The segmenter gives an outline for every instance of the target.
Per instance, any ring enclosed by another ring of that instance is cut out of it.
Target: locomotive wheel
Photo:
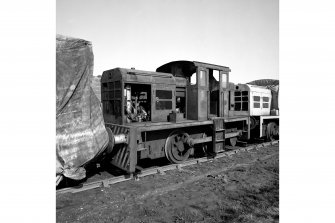
[[[275,122],[271,122],[267,124],[266,135],[268,140],[274,141],[274,140],[278,138],[279,134],[279,127]]]
[[[165,154],[168,160],[172,163],[177,163],[175,164],[181,163],[188,159],[189,155],[191,151],[183,142],[184,138],[188,137],[188,134],[181,131],[173,131],[169,136],[166,141],[165,146]]]
[[[231,137],[233,138],[229,138],[229,141],[230,145],[234,147],[236,145],[237,141],[237,137]]]
[[[255,129],[258,124],[256,119],[254,117],[250,117],[250,130],[251,130]]]

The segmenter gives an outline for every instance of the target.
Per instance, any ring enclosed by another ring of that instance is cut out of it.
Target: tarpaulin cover
[[[93,55],[91,43],[85,40],[57,35],[56,40],[56,135],[56,176],[62,175],[69,178],[79,180],[85,178],[86,172],[84,168],[86,164],[103,152],[108,143],[108,134],[105,128],[100,103],[93,91],[91,87],[91,80],[93,72]]]
[[[274,109],[279,110],[279,80],[271,79],[259,79],[261,80],[257,80],[247,83],[248,84],[260,86],[264,86],[271,90],[272,96],[271,105],[271,109]]]
[[[92,81],[91,86],[99,101],[101,104],[101,86],[100,82],[101,78],[101,75],[97,76],[93,76],[92,78]]]
[[[257,80],[247,83],[248,84],[260,86],[275,86],[279,85],[279,80],[271,79],[259,79],[261,80]]]

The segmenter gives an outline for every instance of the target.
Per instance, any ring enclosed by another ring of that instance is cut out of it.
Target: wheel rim
[[[276,123],[272,122],[270,122],[267,126],[267,132],[266,130],[267,138],[267,139],[272,141],[276,139],[279,135],[279,127]]]
[[[250,130],[252,130],[256,128],[257,124],[257,122],[255,118],[254,117],[250,117]]]
[[[188,159],[189,155],[191,151],[183,142],[183,140],[189,135],[181,131],[176,131],[172,133],[171,133],[169,137],[167,139],[165,145],[165,153],[168,160],[173,163],[181,163]]]

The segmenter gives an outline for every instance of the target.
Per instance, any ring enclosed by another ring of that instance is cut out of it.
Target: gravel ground
[[[56,212],[57,222],[279,222],[279,144],[247,152],[241,152],[230,157],[225,157],[208,162],[185,167],[181,170],[168,171],[163,175],[156,174],[142,178],[138,181],[133,180],[113,185],[108,188],[99,188],[74,194],[65,194],[57,195]]]

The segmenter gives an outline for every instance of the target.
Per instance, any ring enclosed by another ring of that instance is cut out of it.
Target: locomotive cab
[[[226,133],[224,138],[228,139],[232,145],[236,145],[237,138],[243,135],[244,139],[249,139],[250,135],[248,130],[249,126],[249,118],[246,113],[232,116],[229,107],[229,74],[231,71],[229,67],[194,61],[174,61],[161,66],[155,70],[158,72],[172,73],[176,77],[183,77],[186,81],[186,96],[187,101],[186,108],[186,116],[188,120],[200,121],[213,120],[218,131],[225,129]],[[214,136],[218,135],[222,136],[222,132],[220,133],[214,132]],[[219,151],[224,147],[220,145]]]
[[[227,67],[211,64],[194,61],[174,61],[163,65],[156,69],[157,72],[172,73],[176,79],[183,79],[185,80],[184,84],[179,84],[176,89],[185,89],[187,101],[185,106],[186,118],[189,120],[205,121],[215,117],[223,117],[225,113],[228,114],[223,105],[228,99],[227,95],[225,96],[225,91],[227,91],[227,84],[229,80],[229,73],[231,70]]]

